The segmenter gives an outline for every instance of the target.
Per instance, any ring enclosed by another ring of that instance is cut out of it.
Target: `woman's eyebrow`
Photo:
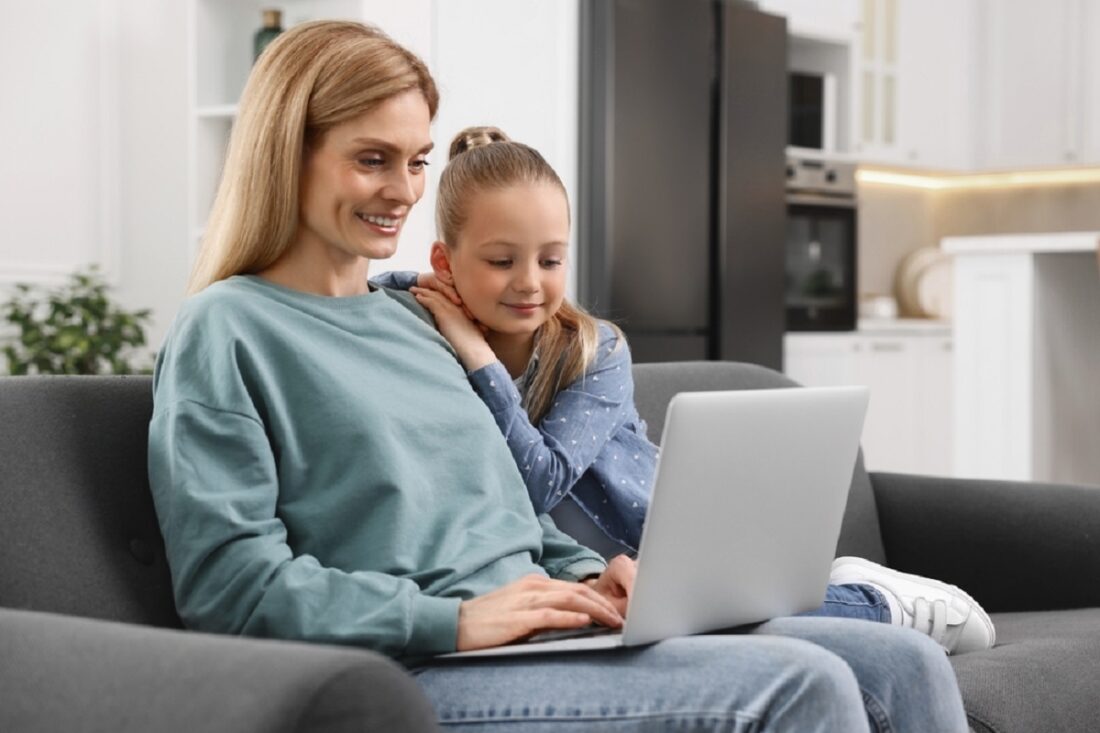
[[[389,152],[393,152],[397,153],[401,152],[401,148],[385,140],[374,138],[362,137],[358,137],[351,140],[350,144],[359,147],[369,147],[381,149]],[[434,142],[429,142],[418,151],[418,154],[425,154],[431,151],[434,147]]]

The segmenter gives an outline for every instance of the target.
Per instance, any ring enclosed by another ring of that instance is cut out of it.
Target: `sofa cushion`
[[[951,657],[971,722],[977,733],[1043,732],[1050,733],[1097,730],[1096,707],[1088,701],[1100,700],[1100,676],[1096,673],[1100,650],[1100,609],[991,614],[997,630],[997,645],[990,650]]]
[[[641,417],[648,423],[648,436],[656,442],[661,437],[668,403],[677,392],[782,388],[798,386],[796,382],[773,370],[752,364],[729,362],[642,363],[634,365],[635,401]],[[857,458],[836,555],[854,555],[882,563],[886,561],[871,484],[860,454]]]
[[[147,432],[153,404],[150,377],[0,377],[0,585],[0,606],[173,627],[180,625],[173,603],[169,573],[147,480]]]

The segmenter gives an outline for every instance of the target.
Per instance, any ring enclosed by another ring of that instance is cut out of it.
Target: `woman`
[[[676,640],[628,651],[482,662],[431,662],[438,653],[498,645],[547,629],[598,623],[619,627],[633,578],[630,560],[606,563],[535,515],[505,443],[452,352],[413,298],[367,287],[369,260],[392,255],[404,219],[423,191],[429,128],[439,97],[422,62],[376,30],[352,23],[318,22],[295,27],[269,46],[250,76],[191,291],[157,360],[149,450],[150,482],[165,542],[179,615],[193,629],[364,646],[408,663],[446,725],[530,730],[572,726],[644,728],[865,731],[881,708],[865,706],[852,669],[837,655],[803,639],[719,635]],[[819,625],[812,633],[852,638],[841,645],[877,645],[893,658],[883,673],[891,712],[941,730],[965,730],[957,687],[920,636],[867,636]]]

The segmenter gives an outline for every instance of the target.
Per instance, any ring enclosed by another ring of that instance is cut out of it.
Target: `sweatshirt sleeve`
[[[543,553],[539,563],[552,578],[571,581],[579,581],[587,577],[601,574],[606,568],[606,563],[599,554],[578,544],[572,537],[558,529],[549,515],[539,515],[539,520],[543,530]]]
[[[503,365],[499,361],[470,373],[469,378],[476,391],[489,408],[504,436],[523,477],[536,513],[542,514],[550,511],[570,492],[577,481],[593,463],[611,438],[631,416],[633,405],[633,386],[629,348],[608,328],[603,330],[596,358],[585,374],[559,392],[538,427],[533,426],[522,406],[519,393]]]
[[[406,291],[415,286],[416,286],[419,273],[412,271],[388,271],[370,278],[369,282],[377,286],[394,290],[401,290]]]
[[[212,408],[187,399],[158,406],[150,426],[148,463],[151,488],[166,547],[178,612],[188,627],[207,631],[364,646],[394,657],[413,657],[455,650],[459,599],[425,596],[413,581],[377,572],[347,572],[323,566],[310,555],[294,555],[287,542],[287,530],[275,511],[279,489],[275,458],[262,423],[253,416]]]

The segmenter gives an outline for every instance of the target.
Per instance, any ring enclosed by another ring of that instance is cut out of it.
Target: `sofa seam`
[[[1001,733],[1000,729],[987,720],[984,719],[978,715],[969,711],[966,711],[967,718],[980,724],[992,733]]]

